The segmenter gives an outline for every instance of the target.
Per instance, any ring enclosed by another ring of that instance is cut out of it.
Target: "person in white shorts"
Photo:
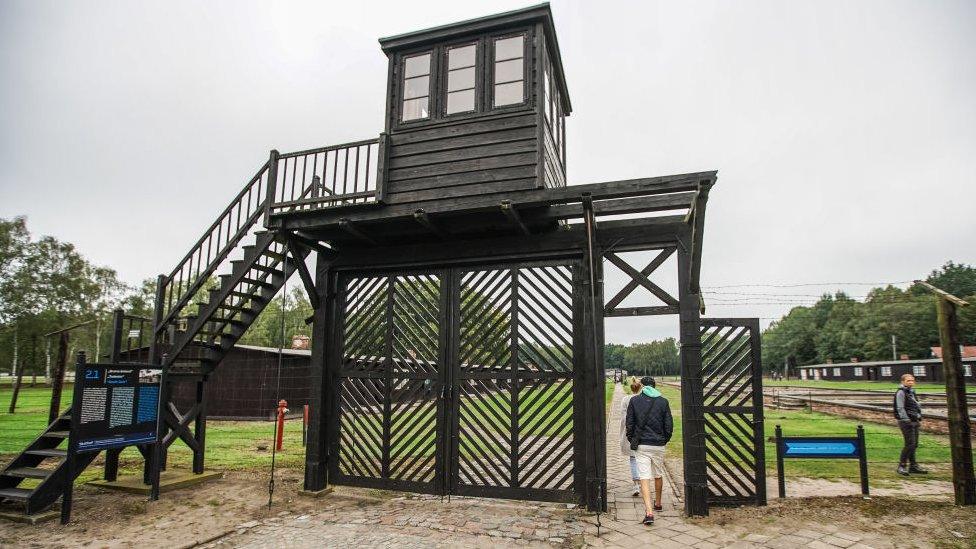
[[[637,443],[635,457],[640,484],[642,498],[644,502],[646,513],[642,522],[648,526],[654,523],[654,510],[662,510],[662,500],[665,446],[670,440],[673,433],[673,420],[668,402],[655,387],[656,383],[652,377],[646,376],[639,381],[643,387],[640,393],[629,400],[626,416],[626,428],[627,440],[632,444]],[[650,491],[650,481],[654,479],[655,497],[652,505]]]
[[[633,496],[640,496],[640,486],[636,458],[636,451],[631,450],[629,441],[626,436],[626,416],[629,402],[636,394],[640,393],[642,386],[636,376],[631,376],[625,380],[625,384],[630,388],[631,394],[623,397],[621,401],[620,435],[621,451],[622,455],[628,457],[631,474],[634,485]]]

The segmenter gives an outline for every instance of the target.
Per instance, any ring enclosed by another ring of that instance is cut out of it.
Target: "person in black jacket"
[[[920,467],[916,460],[916,450],[918,443],[919,430],[921,419],[921,408],[914,389],[915,379],[912,374],[903,374],[901,378],[901,383],[895,395],[894,404],[894,414],[899,424],[903,437],[904,443],[897,472],[906,476],[912,473],[925,475],[928,471]]]
[[[643,500],[646,512],[642,522],[648,526],[654,523],[654,510],[662,510],[662,500],[665,445],[669,442],[673,433],[673,420],[668,402],[656,388],[656,383],[652,376],[646,376],[640,380],[643,387],[640,393],[631,399],[627,409],[626,420],[626,432],[628,441],[637,442],[635,455]],[[654,478],[655,490],[654,504],[651,503],[650,488],[650,479]]]

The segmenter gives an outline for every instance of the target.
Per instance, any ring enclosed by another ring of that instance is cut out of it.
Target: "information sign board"
[[[855,437],[813,437],[783,436],[781,425],[777,425],[775,430],[779,497],[785,498],[785,475],[784,459],[859,459],[861,487],[863,496],[869,495],[866,447],[863,426],[858,425]]]
[[[72,416],[72,429],[76,452],[89,452],[134,445],[156,443],[157,416],[161,371],[138,365],[112,364],[79,364],[76,380],[75,394],[76,402]]]

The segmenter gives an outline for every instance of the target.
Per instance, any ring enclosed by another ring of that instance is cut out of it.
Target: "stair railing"
[[[375,202],[377,198],[377,167],[379,159],[379,138],[283,154],[277,157],[277,177],[269,191],[272,196],[268,213],[288,211],[318,209],[334,206]]]
[[[377,175],[380,158],[380,138],[282,154],[272,151],[269,159],[248,182],[168,276],[158,278],[155,330],[155,342],[162,343],[168,327],[176,322],[192,299],[204,289],[208,280],[263,216],[266,222],[272,213],[372,202],[377,200]]]
[[[156,338],[160,336],[204,285],[209,278],[248,233],[265,212],[266,192],[269,174],[269,163],[265,163],[224,210],[169,275],[162,279],[163,286],[158,294],[162,299],[162,303],[156,303],[164,312],[156,326]]]

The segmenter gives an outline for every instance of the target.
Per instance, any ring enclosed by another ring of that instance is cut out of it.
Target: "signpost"
[[[869,496],[866,448],[863,426],[858,425],[855,437],[784,437],[781,426],[777,425],[775,429],[778,479],[779,497],[786,498],[785,487],[784,459],[859,459],[861,491],[864,496]]]
[[[66,475],[60,520],[64,525],[70,520],[71,502],[74,476],[75,458],[78,453],[95,452],[135,445],[155,444],[157,440],[157,423],[161,370],[138,364],[90,364],[86,362],[84,353],[79,353],[76,365],[74,390],[71,411],[71,424],[66,461]],[[158,482],[158,477],[153,479],[154,483]]]

